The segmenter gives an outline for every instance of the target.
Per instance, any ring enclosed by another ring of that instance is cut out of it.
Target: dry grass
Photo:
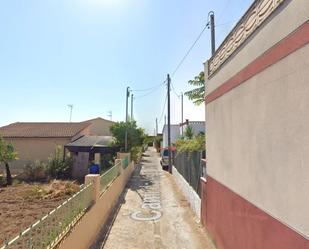
[[[19,232],[23,230],[50,211],[55,208],[68,198],[79,190],[79,186],[76,184],[69,181],[63,181],[55,180],[47,184],[15,184],[15,186],[0,188],[0,201],[1,205],[0,212],[0,218],[1,222],[0,227],[0,246],[3,244],[5,239],[9,240],[16,236]]]

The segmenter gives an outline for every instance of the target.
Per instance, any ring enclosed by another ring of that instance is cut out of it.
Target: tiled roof
[[[51,122],[17,122],[6,126],[0,127],[0,136],[5,137],[15,138],[20,137],[72,137],[90,125],[90,123],[86,123],[82,122],[83,123]]]

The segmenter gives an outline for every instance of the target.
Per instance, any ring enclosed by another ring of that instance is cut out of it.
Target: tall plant
[[[10,161],[17,159],[17,153],[14,149],[14,146],[10,143],[6,142],[1,136],[0,138],[0,163],[2,163],[5,165],[6,171],[6,179],[7,185],[12,185],[12,177],[9,164]]]
[[[72,158],[70,156],[66,157],[66,160],[63,160],[63,149],[61,146],[57,146],[55,150],[55,153],[51,155],[48,159],[47,172],[47,174],[53,178],[66,178],[70,177],[71,172],[73,164]]]
[[[195,87],[195,88],[189,91],[185,92],[185,95],[190,99],[188,100],[192,100],[195,105],[199,105],[205,102],[205,78],[203,70],[202,72],[192,80],[189,80],[188,83],[190,85]]]

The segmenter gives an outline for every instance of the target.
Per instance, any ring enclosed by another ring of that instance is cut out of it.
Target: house
[[[192,127],[193,134],[196,135],[200,134],[201,133],[205,133],[205,121],[189,121],[187,118],[185,122],[180,124],[180,135],[184,135],[184,133],[186,129],[188,126]]]
[[[309,248],[309,120],[308,112],[309,108],[309,0],[255,0],[214,54],[205,64],[206,95],[205,99],[206,109],[206,118],[207,176],[202,181],[202,221],[220,249],[297,249]]]
[[[26,164],[38,160],[43,161],[47,161],[49,156],[54,153],[56,146],[64,147],[66,145],[75,141],[84,136],[111,136],[110,127],[114,122],[99,117],[97,118],[81,122],[17,122],[6,126],[0,127],[0,135],[6,140],[12,143],[18,153],[18,160],[11,162],[11,169],[12,173],[20,173]]]
[[[0,135],[7,141],[11,142],[18,153],[19,160],[17,160],[11,163],[12,174],[16,171],[20,171],[23,166],[28,163],[36,160],[47,161],[48,157],[54,152],[56,146],[63,146],[85,135],[91,134],[89,128],[91,124],[86,122],[78,123],[45,122],[17,122],[6,126],[0,127]]]
[[[187,118],[186,121],[184,123],[176,124],[172,124],[170,125],[171,137],[171,144],[175,144],[178,139],[184,134],[185,130],[188,126],[192,127],[193,133],[195,136],[201,133],[205,133],[205,121],[189,121]],[[162,134],[163,132],[163,139],[162,146],[163,148],[168,147],[168,131],[166,123],[163,127]]]
[[[84,121],[84,123],[90,123],[89,129],[90,133],[90,135],[101,136],[111,136],[110,128],[115,122],[101,118],[102,117],[98,117],[96,118]]]
[[[174,144],[179,138],[180,137],[179,128],[180,127],[179,124],[172,124],[170,125],[171,139],[171,144]],[[168,126],[165,124],[162,131],[163,137],[162,147],[164,148],[168,147]]]

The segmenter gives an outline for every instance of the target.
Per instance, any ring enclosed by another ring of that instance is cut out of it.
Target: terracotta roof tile
[[[18,137],[72,137],[90,125],[90,123],[86,123],[82,122],[81,123],[51,122],[17,122],[6,126],[0,127],[0,136],[7,137],[13,137],[11,138]]]

